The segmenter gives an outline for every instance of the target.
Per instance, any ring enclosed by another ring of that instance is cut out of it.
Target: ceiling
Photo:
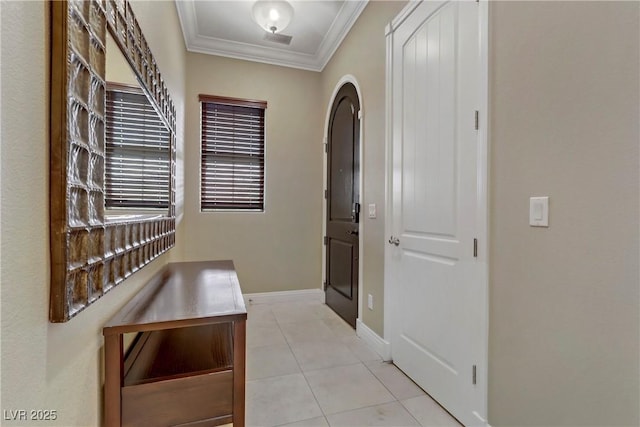
[[[255,0],[207,0],[175,0],[186,46],[189,51],[266,63],[315,71],[321,71],[328,62],[366,5],[369,0],[349,0],[345,1],[323,0],[307,0],[289,1],[295,11],[290,24],[283,30],[281,34],[293,36],[289,46],[264,40],[265,31],[254,22],[251,11]]]

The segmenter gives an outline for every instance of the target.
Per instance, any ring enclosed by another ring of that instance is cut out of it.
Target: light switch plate
[[[531,197],[530,200],[529,225],[537,227],[549,227],[549,196],[543,197]]]
[[[369,204],[368,207],[368,217],[372,219],[376,218],[377,216],[376,204]]]

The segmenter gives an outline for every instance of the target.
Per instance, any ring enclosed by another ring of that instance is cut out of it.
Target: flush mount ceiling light
[[[257,24],[261,26],[264,30],[274,34],[283,30],[290,22],[293,16],[293,7],[287,1],[281,0],[259,0],[253,5],[252,12],[253,18]]]

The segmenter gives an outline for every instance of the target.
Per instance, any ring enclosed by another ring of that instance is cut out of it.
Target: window
[[[200,95],[201,111],[201,210],[264,211],[264,120],[267,103],[263,101],[255,101]]]
[[[105,168],[105,208],[167,209],[169,205],[170,175],[170,135],[167,128],[140,88],[118,84],[108,83],[106,97],[106,114],[107,118]]]

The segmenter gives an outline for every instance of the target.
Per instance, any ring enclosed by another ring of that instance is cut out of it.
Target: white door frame
[[[482,289],[482,298],[478,303],[484,308],[482,345],[482,354],[483,360],[478,364],[477,381],[482,398],[483,414],[475,414],[488,425],[487,417],[488,411],[488,365],[489,301],[488,297],[489,251],[489,220],[488,216],[489,182],[489,142],[488,116],[489,112],[488,95],[489,74],[488,65],[488,6],[489,0],[479,0],[479,29],[480,75],[478,147],[478,208],[477,212],[478,236],[478,253],[477,262],[482,265],[482,274],[480,278]],[[393,80],[392,57],[394,32],[421,3],[412,1],[386,27],[385,32],[387,40],[386,53],[386,90],[385,193],[385,266],[390,262],[392,253],[391,247],[386,241],[393,233],[392,214],[392,192],[391,181],[393,170],[392,145],[393,141],[392,111],[393,101],[392,88]],[[385,267],[384,287],[384,337],[391,343],[391,355],[393,356],[392,333],[395,321],[392,302],[394,297],[389,269]]]
[[[360,108],[359,118],[360,122],[359,147],[359,154],[360,170],[358,182],[360,198],[359,202],[361,206],[360,220],[358,224],[359,237],[358,242],[359,248],[358,271],[358,316],[357,321],[361,320],[363,296],[363,249],[364,231],[363,210],[362,210],[364,190],[364,165],[363,161],[364,145],[364,103],[361,89],[355,77],[349,73],[339,79],[328,102],[324,128],[323,145],[323,183],[322,206],[322,235],[326,237],[327,201],[324,197],[324,192],[328,187],[328,154],[325,148],[328,141],[328,128],[331,110],[337,94],[341,87],[346,83],[352,83],[356,89],[359,100]],[[323,292],[323,302],[326,295],[324,292],[324,282],[327,280],[326,275],[326,247],[322,242],[322,279],[320,287]]]

